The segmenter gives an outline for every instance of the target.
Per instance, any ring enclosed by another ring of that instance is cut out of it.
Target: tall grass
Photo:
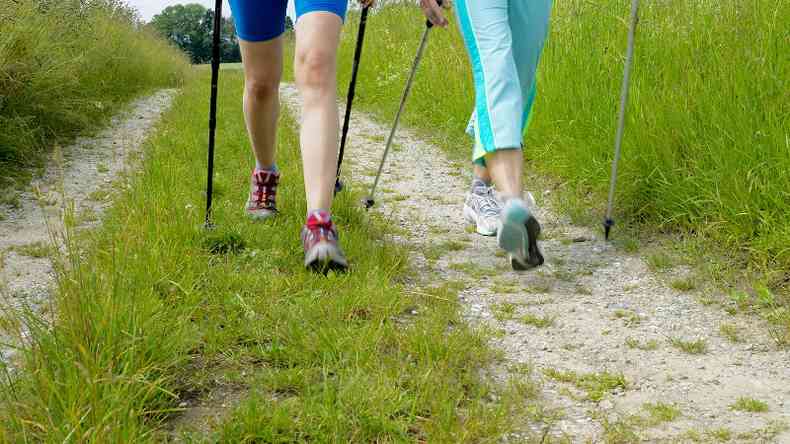
[[[85,2],[70,0],[53,2],[38,0],[0,0],[0,167],[4,172],[0,179],[0,187],[6,186],[15,178],[19,178],[19,168],[39,165],[48,149],[57,143],[104,122],[118,107],[140,93],[159,87],[178,85],[187,71],[188,61],[182,54],[139,24],[132,10],[113,0]]]
[[[790,27],[790,3],[780,0],[737,2],[667,0],[643,3],[636,45],[635,68],[617,199],[618,220],[650,225],[669,232],[694,234],[711,241],[740,264],[761,271],[774,286],[790,279],[790,135]],[[539,89],[534,118],[525,140],[528,169],[557,178],[572,195],[578,214],[588,215],[587,222],[600,222],[606,192],[628,24],[629,2],[625,0],[586,1],[571,0],[554,3],[551,31],[539,73]],[[462,134],[472,105],[473,90],[467,56],[454,23],[448,31],[434,30],[407,107],[406,123],[421,130],[454,155],[467,159],[471,156],[470,141]],[[425,21],[415,7],[406,4],[385,8],[371,17],[355,104],[389,121],[394,113]],[[349,76],[357,23],[352,17],[345,28],[340,67],[343,79]],[[338,83],[344,94],[347,82]]]

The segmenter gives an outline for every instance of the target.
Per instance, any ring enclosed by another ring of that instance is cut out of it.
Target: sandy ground
[[[92,137],[80,138],[68,146],[56,148],[49,161],[44,176],[33,180],[28,191],[21,194],[17,208],[0,208],[0,304],[6,316],[12,311],[31,309],[38,312],[51,310],[50,295],[55,277],[51,257],[63,236],[64,214],[74,214],[78,227],[89,227],[98,223],[104,210],[110,203],[113,183],[141,153],[142,143],[163,112],[168,109],[176,92],[172,89],[166,89],[134,101],[123,111],[112,118],[107,128]],[[0,354],[7,363],[13,353],[11,347],[1,347]],[[0,342],[13,344],[16,340],[5,332],[0,332]]]

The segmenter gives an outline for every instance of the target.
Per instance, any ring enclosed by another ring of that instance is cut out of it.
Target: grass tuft
[[[572,371],[560,371],[552,368],[548,368],[543,370],[545,375],[554,380],[572,384],[581,390],[585,391],[589,400],[596,402],[602,400],[605,395],[616,390],[623,390],[627,389],[627,383],[623,374],[614,374],[607,372],[579,374]]]
[[[655,425],[666,422],[671,422],[681,416],[680,410],[674,405],[658,402],[656,403],[646,403],[641,407],[649,414],[649,422],[653,425]]]
[[[245,242],[240,233],[234,232],[212,233],[207,234],[203,241],[203,245],[209,253],[216,254],[237,254],[243,251],[245,247]]]
[[[722,323],[719,329],[720,333],[728,340],[733,343],[740,343],[744,340],[741,338],[739,328],[734,324]]]
[[[10,248],[13,251],[21,255],[36,258],[44,258],[53,256],[55,252],[55,248],[49,243],[41,241],[31,243]]]
[[[729,407],[733,410],[755,413],[763,413],[768,411],[769,407],[767,403],[756,399],[745,397],[741,397],[734,403]]]
[[[637,349],[645,351],[652,351],[658,349],[659,345],[658,341],[653,339],[642,342],[634,338],[628,337],[625,342],[627,347],[633,349]]]
[[[704,354],[708,352],[708,346],[706,340],[701,338],[696,340],[684,340],[680,338],[671,338],[669,341],[671,345],[686,353],[696,355]]]
[[[533,326],[537,328],[544,328],[551,327],[555,321],[555,317],[549,315],[539,316],[532,313],[527,313],[521,317],[520,320],[524,324]]]

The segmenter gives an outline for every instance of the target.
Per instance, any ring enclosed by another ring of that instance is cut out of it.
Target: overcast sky
[[[214,8],[214,0],[126,0],[127,3],[138,10],[141,16],[144,21],[150,21],[152,17],[160,12],[168,6],[179,4],[198,3],[203,5],[208,8]],[[223,0],[223,16],[230,16],[230,9],[227,0]],[[292,2],[289,2],[289,12],[292,8]]]

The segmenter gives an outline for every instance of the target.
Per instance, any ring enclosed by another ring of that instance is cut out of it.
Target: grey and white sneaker
[[[474,184],[472,190],[467,194],[463,210],[464,218],[470,223],[475,224],[477,233],[486,236],[492,236],[496,234],[501,212],[501,205],[494,193],[493,187],[488,186],[481,182]]]
[[[512,269],[517,270],[525,270],[542,265],[544,260],[537,243],[541,230],[540,224],[530,210],[527,203],[520,199],[510,199],[503,208],[497,237],[498,245],[509,253]]]

